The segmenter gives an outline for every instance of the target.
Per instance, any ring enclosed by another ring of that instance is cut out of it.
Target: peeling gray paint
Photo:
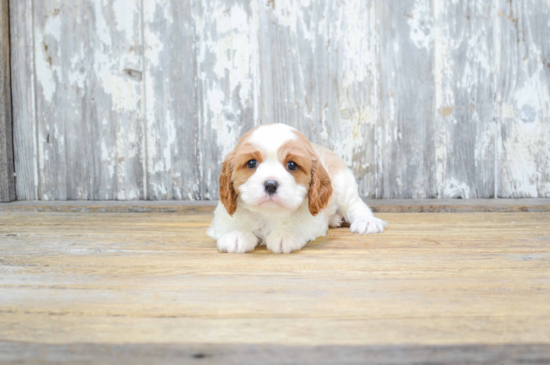
[[[107,200],[167,199],[184,200],[216,199],[220,163],[244,131],[262,123],[280,122],[298,127],[313,141],[335,150],[356,174],[362,196],[372,198],[470,198],[550,196],[550,82],[550,2],[539,0],[521,2],[472,0],[463,2],[358,0],[322,2],[278,0],[249,1],[237,0],[94,0],[11,0],[12,74],[14,117],[14,139],[18,198],[25,200],[53,200],[82,199]]]

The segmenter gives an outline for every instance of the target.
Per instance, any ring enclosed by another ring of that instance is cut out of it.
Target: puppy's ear
[[[220,200],[231,217],[235,212],[237,208],[237,195],[233,187],[231,179],[233,169],[232,166],[232,162],[236,152],[230,152],[226,157],[222,165],[222,171],[219,178],[220,190],[219,189]]]
[[[333,191],[330,178],[327,172],[319,160],[315,157],[312,167],[312,176],[311,183],[308,195],[309,205],[309,210],[312,215],[315,216],[323,209],[327,206]]]

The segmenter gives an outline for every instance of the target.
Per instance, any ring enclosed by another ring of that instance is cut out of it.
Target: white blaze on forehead
[[[295,140],[299,137],[294,133],[295,129],[289,126],[282,124],[271,124],[269,125],[260,126],[252,133],[248,139],[248,141],[256,146],[268,155],[277,154],[278,149],[285,143],[291,140]]]

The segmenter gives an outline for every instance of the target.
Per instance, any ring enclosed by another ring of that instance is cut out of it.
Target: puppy
[[[244,134],[235,148],[224,160],[220,177],[220,202],[216,208],[213,222],[207,231],[208,235],[217,241],[219,252],[242,253],[253,251],[260,242],[275,253],[288,253],[302,249],[306,243],[326,234],[329,227],[338,227],[345,221],[349,223],[351,232],[361,234],[382,232],[386,223],[373,216],[372,212],[359,196],[356,182],[352,173],[338,156],[326,148],[310,143],[305,136],[292,127],[282,124],[270,124],[257,127]]]

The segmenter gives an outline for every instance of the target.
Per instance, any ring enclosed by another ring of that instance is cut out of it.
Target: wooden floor
[[[262,247],[249,255],[219,254],[213,241],[205,235],[212,213],[199,211],[194,213],[72,213],[0,212],[0,363],[149,363],[312,363],[372,363],[550,363],[550,213],[387,213],[377,215],[391,223],[384,233],[377,235],[354,235],[346,228],[330,230],[328,236],[307,245],[302,251],[288,255],[276,255]]]

